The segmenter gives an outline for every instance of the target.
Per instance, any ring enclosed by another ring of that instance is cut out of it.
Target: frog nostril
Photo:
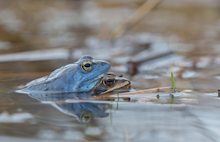
[[[109,63],[105,62],[101,62],[101,66],[109,66]]]

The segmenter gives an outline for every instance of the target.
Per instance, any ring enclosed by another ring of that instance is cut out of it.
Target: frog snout
[[[105,61],[101,61],[97,64],[99,64],[100,68],[104,70],[106,73],[110,68],[111,67],[110,63],[109,63]]]

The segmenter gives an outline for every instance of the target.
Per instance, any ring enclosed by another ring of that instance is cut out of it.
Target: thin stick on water
[[[94,99],[99,100],[103,100],[115,98],[119,101],[120,98],[128,98],[135,95],[147,95],[152,93],[165,92],[169,93],[171,88],[172,87],[158,87],[160,88],[155,88],[140,90],[130,92],[120,93],[115,94],[117,95],[106,93],[108,94],[104,94],[100,96],[95,96]]]

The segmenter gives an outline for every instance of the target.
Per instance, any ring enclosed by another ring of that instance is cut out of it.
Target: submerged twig
[[[155,60],[169,56],[174,54],[174,52],[172,51],[165,51],[167,52],[163,52],[155,54],[152,56],[146,56],[145,58],[145,56],[137,58],[136,56],[132,58],[134,58],[134,59],[130,61],[127,62],[127,73],[132,76],[137,74],[138,73],[138,69],[141,64],[153,61],[154,60]]]

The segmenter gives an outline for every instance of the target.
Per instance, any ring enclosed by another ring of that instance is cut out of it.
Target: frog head
[[[109,72],[111,73],[106,74],[102,79],[100,83],[97,85],[96,86],[94,90],[94,95],[98,95],[109,94],[118,93],[127,92],[129,91],[131,86],[131,82],[126,78],[125,78],[122,76],[117,76],[116,74]]]
[[[78,91],[76,92],[84,92],[92,90],[96,85],[96,84],[100,82],[103,76],[107,73],[110,68],[110,64],[108,62],[101,60],[96,60],[90,56],[85,56],[81,58],[76,62],[77,66],[74,74],[73,75],[74,87],[73,89]]]

